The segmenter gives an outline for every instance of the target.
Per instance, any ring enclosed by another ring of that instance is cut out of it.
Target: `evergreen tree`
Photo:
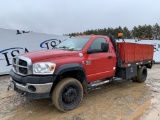
[[[87,35],[92,35],[90,34],[99,35],[106,35],[111,34],[115,36],[116,38],[118,37],[118,33],[122,32],[124,36],[122,36],[126,39],[160,39],[160,27],[158,23],[156,23],[156,24],[152,26],[150,25],[146,25],[146,24],[144,25],[134,26],[132,30],[130,30],[126,27],[123,28],[120,26],[116,28],[109,27],[107,28],[99,29],[95,29],[87,30],[83,32],[77,33],[71,33],[67,35],[71,36],[84,35],[84,34]]]

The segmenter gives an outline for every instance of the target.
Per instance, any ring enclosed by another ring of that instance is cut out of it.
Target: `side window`
[[[97,40],[96,38],[90,46],[89,49],[92,50],[101,50],[101,43],[106,43],[107,42],[106,39],[102,38],[97,38]]]

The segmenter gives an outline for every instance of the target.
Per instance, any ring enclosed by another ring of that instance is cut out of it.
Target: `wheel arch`
[[[58,83],[65,78],[70,77],[77,79],[81,83],[83,87],[84,93],[87,93],[87,86],[86,73],[83,67],[83,66],[78,63],[73,63],[71,64],[66,64],[62,65],[56,70],[55,75],[57,76],[53,84],[51,91],[52,93],[52,91],[55,87],[57,84]]]

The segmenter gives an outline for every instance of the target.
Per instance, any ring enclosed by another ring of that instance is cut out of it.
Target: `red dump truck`
[[[52,50],[37,51],[20,55],[13,58],[13,67],[10,72],[10,86],[17,92],[24,96],[36,99],[46,98],[51,97],[53,101],[55,107],[62,111],[67,111],[75,108],[81,102],[84,93],[88,93],[89,90],[94,88],[100,85],[114,81],[118,79],[134,80],[141,83],[145,81],[147,77],[147,68],[152,68],[154,46],[152,45],[138,44],[122,42],[117,44],[113,36],[108,36],[92,35],[90,36],[72,37],[66,40],[58,45]]]

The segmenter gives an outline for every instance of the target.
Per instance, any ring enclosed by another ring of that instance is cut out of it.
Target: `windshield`
[[[56,48],[61,49],[69,50],[73,50],[77,51],[82,50],[82,49],[86,44],[89,40],[91,38],[87,37],[89,38],[83,37],[85,38],[70,38],[64,41],[58,45],[57,44]]]

